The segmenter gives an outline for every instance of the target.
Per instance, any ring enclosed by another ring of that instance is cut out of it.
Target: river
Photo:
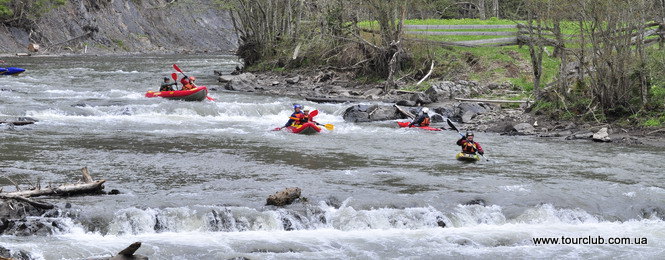
[[[21,76],[0,76],[0,118],[30,117],[39,120],[36,124],[12,127],[0,124],[0,174],[22,183],[69,183],[80,179],[80,168],[88,166],[93,178],[107,180],[105,190],[118,189],[122,194],[43,199],[61,207],[59,230],[53,236],[0,236],[0,246],[30,252],[36,259],[75,259],[110,256],[136,241],[144,243],[137,253],[156,259],[225,259],[243,256],[252,259],[406,258],[410,259],[479,258],[665,258],[665,196],[665,149],[529,137],[502,136],[494,133],[476,133],[476,140],[484,146],[488,160],[473,164],[455,161],[457,133],[452,131],[434,132],[397,128],[395,122],[344,123],[341,114],[349,104],[318,104],[296,99],[223,91],[212,70],[231,71],[238,62],[234,57],[218,55],[160,56],[143,55],[112,57],[20,57],[4,58],[11,65],[28,69]],[[198,77],[198,84],[218,89],[208,94],[217,101],[187,102],[143,97],[147,90],[157,90],[162,78],[175,72],[170,65],[175,63],[189,75]],[[285,123],[295,102],[320,111],[317,121],[336,125],[334,129],[311,137],[270,130]],[[286,187],[300,187],[307,201],[283,208],[265,206],[266,197]],[[552,245],[534,245],[533,238],[563,238],[571,242]],[[604,244],[578,244],[569,239],[582,237],[603,238]],[[4,191],[14,191],[13,185],[4,178],[0,178]],[[617,245],[614,238],[630,238]],[[445,229],[436,225],[443,220]]]

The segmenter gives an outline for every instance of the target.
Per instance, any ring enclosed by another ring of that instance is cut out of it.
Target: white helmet
[[[423,114],[424,113],[428,113],[429,112],[429,108],[425,107],[423,108],[422,109]]]

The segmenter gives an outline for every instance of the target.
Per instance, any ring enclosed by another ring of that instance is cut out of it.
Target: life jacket
[[[307,120],[302,112],[298,113],[294,113],[288,118],[293,121],[291,125],[291,126],[296,127],[298,127],[307,122]]]
[[[430,119],[431,118],[427,117],[420,123],[420,126],[429,126],[430,124]]]
[[[461,143],[463,153],[471,154],[475,154],[478,150],[478,149],[475,142],[470,142],[467,140],[463,140]]]
[[[299,120],[301,125],[306,123],[310,121],[310,116],[303,113],[304,114],[300,114],[300,116]]]
[[[191,90],[197,87],[193,85],[194,84],[189,83],[185,85],[183,85],[182,90]]]

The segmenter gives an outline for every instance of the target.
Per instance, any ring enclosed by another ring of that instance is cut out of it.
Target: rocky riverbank
[[[665,132],[652,129],[627,128],[616,125],[599,123],[580,123],[554,120],[529,113],[531,103],[507,106],[491,102],[471,102],[457,100],[489,94],[509,93],[511,85],[483,85],[470,81],[440,81],[431,83],[429,88],[424,91],[404,91],[387,88],[382,84],[375,83],[367,84],[354,81],[348,74],[329,71],[318,72],[288,73],[267,72],[263,73],[241,73],[237,71],[231,75],[223,75],[217,71],[218,80],[226,90],[295,97],[314,102],[350,103],[343,116],[347,122],[365,122],[404,119],[409,120],[408,112],[416,116],[423,107],[428,107],[435,113],[431,113],[433,126],[448,129],[447,124],[443,123],[447,117],[459,124],[460,128],[478,131],[492,132],[509,135],[529,135],[564,140],[584,140],[635,145],[645,144],[665,147]]]

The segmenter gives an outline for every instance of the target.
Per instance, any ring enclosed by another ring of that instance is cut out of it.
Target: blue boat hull
[[[7,68],[0,67],[0,75],[16,75],[21,73],[25,71],[25,69],[14,67],[5,67]]]

